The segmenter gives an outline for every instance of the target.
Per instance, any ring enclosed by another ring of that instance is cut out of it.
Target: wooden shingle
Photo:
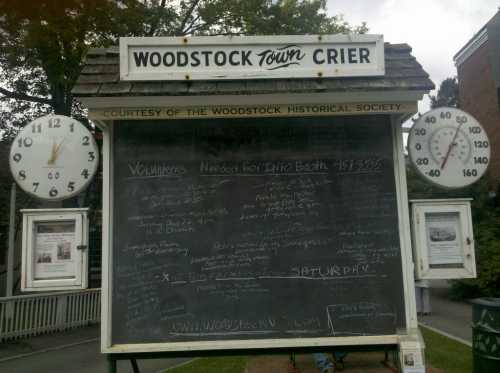
[[[361,91],[413,90],[428,91],[434,89],[434,85],[422,67],[411,53],[411,47],[407,44],[393,44],[385,43],[385,68],[386,72],[384,76],[364,77],[277,79],[210,81],[151,81],[127,82],[119,80],[119,51],[117,47],[92,49],[88,52],[84,66],[73,92],[76,97],[123,96],[131,95],[140,96],[225,95],[287,93],[299,93]]]

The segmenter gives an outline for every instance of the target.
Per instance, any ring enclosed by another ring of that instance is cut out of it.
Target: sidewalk
[[[44,352],[58,350],[69,347],[92,342],[98,342],[100,337],[100,325],[93,325],[86,327],[73,329],[68,331],[43,335],[0,343],[0,362]]]
[[[431,292],[431,315],[419,316],[419,323],[424,326],[427,326],[446,335],[453,337],[457,340],[470,346],[472,343],[472,330],[471,326],[472,318],[472,305],[465,302],[459,302],[453,301],[448,298],[448,290],[449,286],[446,281],[439,280],[435,280],[431,282],[430,294]]]
[[[67,373],[106,373],[108,369],[106,358],[100,351],[100,325],[75,329],[65,332],[44,335],[15,341],[0,343],[0,372],[11,373],[52,373],[56,372]],[[172,358],[168,359],[146,359],[138,361],[141,373],[163,373],[170,368],[186,363],[191,358]],[[134,373],[129,360],[118,361],[118,373]]]

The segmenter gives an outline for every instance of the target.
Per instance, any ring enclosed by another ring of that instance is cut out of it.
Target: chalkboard
[[[114,211],[112,261],[112,344],[123,344],[241,339],[303,338],[335,336],[388,335],[405,326],[404,300],[390,120],[384,116],[325,118],[275,118],[178,121],[128,121],[114,122]]]

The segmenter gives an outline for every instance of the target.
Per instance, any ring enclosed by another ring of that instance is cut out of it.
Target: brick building
[[[500,184],[500,10],[489,20],[477,34],[462,47],[454,57],[454,61],[457,68],[459,89],[459,97],[460,107],[471,114],[482,124],[489,136],[491,145],[491,161],[489,169],[489,173],[494,184]]]

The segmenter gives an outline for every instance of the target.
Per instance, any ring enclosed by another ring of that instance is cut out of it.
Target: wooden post
[[[8,240],[7,265],[6,293],[6,297],[12,296],[13,292],[14,263],[14,256],[15,234],[15,215],[16,193],[16,184],[13,182],[11,186],[10,205],[9,233]]]

